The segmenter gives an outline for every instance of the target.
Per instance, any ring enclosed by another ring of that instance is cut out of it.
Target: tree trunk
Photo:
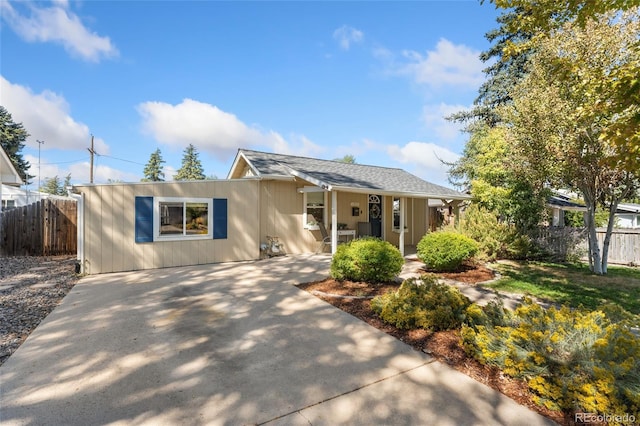
[[[595,197],[591,197],[590,191],[583,191],[583,194],[587,209],[585,219],[588,235],[589,257],[591,271],[596,274],[601,275],[604,273],[602,269],[602,260],[596,232],[595,216],[596,202]]]
[[[612,232],[615,221],[615,214],[619,202],[618,198],[611,203],[610,208],[608,222],[603,245],[602,256],[602,268],[603,274],[607,274],[608,262],[608,254]]]

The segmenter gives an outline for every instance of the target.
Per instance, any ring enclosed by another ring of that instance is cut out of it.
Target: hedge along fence
[[[0,252],[5,255],[13,256],[20,255],[34,255],[32,256],[75,254],[77,250],[77,206],[74,200],[45,199],[38,202],[25,206],[2,212],[0,227]]]

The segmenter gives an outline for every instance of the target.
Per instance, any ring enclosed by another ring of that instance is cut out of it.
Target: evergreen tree
[[[67,195],[67,188],[71,186],[71,174],[69,173],[65,178],[65,180],[63,186],[64,193],[60,195]]]
[[[159,182],[164,181],[164,173],[162,169],[162,164],[166,163],[162,158],[160,149],[156,149],[151,155],[148,162],[145,167],[143,172],[144,176],[143,181]]]
[[[185,150],[182,161],[182,165],[174,177],[175,180],[204,180],[206,177],[203,168],[199,159],[199,154],[196,149],[191,143]]]
[[[461,111],[452,115],[447,119],[454,121],[472,123],[467,128],[468,132],[472,133],[476,130],[472,124],[478,119],[484,124],[493,126],[501,122],[498,110],[500,106],[509,104],[511,100],[509,90],[526,75],[526,66],[534,48],[527,42],[533,38],[533,33],[524,29],[513,29],[513,23],[527,14],[531,12],[521,7],[505,11],[496,18],[498,27],[486,33],[485,38],[493,45],[488,49],[480,54],[480,59],[485,63],[491,64],[484,70],[486,79],[479,89],[478,97],[474,101],[474,106],[471,110]],[[524,45],[528,46],[506,55],[505,53],[513,45]]]
[[[66,187],[71,185],[70,184],[71,175],[69,173],[65,178],[64,184],[61,182],[57,175],[52,178],[46,179],[44,185],[39,188],[39,191],[50,194],[55,195],[62,196],[66,196],[67,192]]]
[[[334,161],[336,161],[351,164],[355,164],[356,162],[356,160],[354,156],[350,154],[348,154],[340,158],[335,158]]]
[[[15,123],[12,118],[11,114],[2,106],[0,106],[0,144],[13,164],[19,174],[25,182],[34,176],[27,174],[30,167],[29,162],[25,161],[21,153],[26,139],[29,135],[21,123]]]

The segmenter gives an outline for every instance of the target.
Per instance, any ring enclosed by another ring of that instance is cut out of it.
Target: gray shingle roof
[[[567,210],[586,211],[586,206],[570,201],[566,197],[562,196],[550,196],[547,201],[548,205],[562,209]]]
[[[452,199],[466,199],[470,197],[460,192],[425,181],[401,169],[346,163],[338,161],[326,160],[240,149],[239,153],[243,155],[260,176],[282,176],[287,177],[294,176],[294,173],[303,174],[323,182],[333,187],[344,189],[365,190],[373,192],[407,194],[418,196]]]

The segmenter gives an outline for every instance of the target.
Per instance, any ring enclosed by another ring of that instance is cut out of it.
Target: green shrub
[[[399,250],[388,242],[375,238],[361,238],[339,245],[331,263],[331,276],[338,280],[346,280],[372,282],[387,282],[393,280],[401,271],[404,263],[404,259]]]
[[[482,258],[488,260],[493,260],[506,257],[507,247],[507,238],[512,231],[508,225],[498,221],[497,215],[485,209],[480,207],[476,204],[471,204],[464,212],[459,224],[459,231],[479,243],[479,253]]]
[[[429,268],[438,271],[453,271],[459,268],[463,262],[474,256],[478,250],[478,244],[472,239],[461,234],[448,231],[440,231],[426,234],[419,242],[417,246],[417,257]]]
[[[526,379],[535,401],[551,409],[561,409],[565,411],[604,413],[623,416],[627,413],[640,419],[640,339],[631,332],[626,321],[613,322],[601,311],[572,310],[567,307],[545,309],[528,299],[511,314],[504,311],[497,315],[494,305],[492,314],[477,312],[473,306],[468,309],[474,315],[468,315],[470,325],[462,327],[463,344],[466,350],[482,362],[500,367],[505,374]]]
[[[526,259],[530,260],[544,258],[546,253],[538,247],[530,236],[521,234],[515,226],[502,222],[498,220],[498,212],[488,210],[473,203],[465,211],[456,230],[477,242],[479,246],[478,256],[484,260],[507,259]]]
[[[373,299],[371,303],[372,310],[380,316],[384,321],[392,324],[401,329],[424,328],[434,330],[440,330],[455,329],[460,327],[465,317],[465,311],[470,304],[469,300],[456,288],[445,284],[438,283],[433,276],[423,275],[420,279],[412,278],[404,281],[396,292],[391,292]]]

